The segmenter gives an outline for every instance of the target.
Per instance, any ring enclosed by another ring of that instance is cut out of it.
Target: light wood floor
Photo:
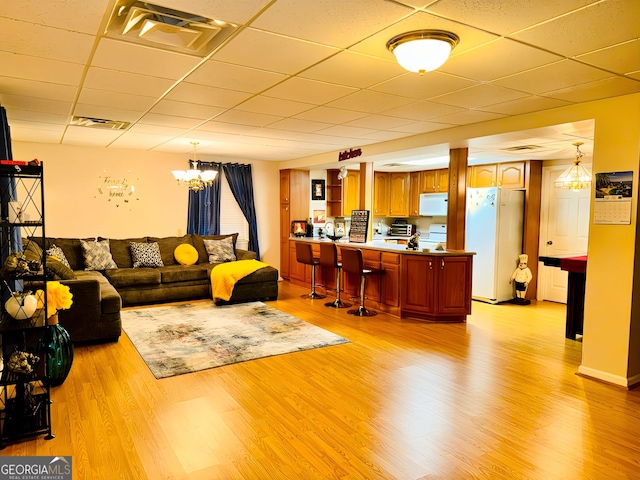
[[[92,479],[449,479],[638,479],[640,474],[640,390],[630,391],[577,376],[582,344],[564,338],[564,305],[543,302],[527,306],[474,304],[467,324],[430,324],[384,316],[362,319],[323,306],[324,300],[308,301],[298,297],[307,290],[281,282],[279,300],[268,304],[350,339],[349,344],[278,356],[156,381],[124,333],[118,343],[77,347],[75,362],[66,383],[52,390],[54,440],[39,438],[9,446],[0,455],[73,455],[73,480]]]

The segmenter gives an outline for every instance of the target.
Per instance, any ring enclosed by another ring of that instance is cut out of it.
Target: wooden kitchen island
[[[337,241],[338,252],[345,248],[358,248],[363,251],[364,266],[383,270],[383,275],[368,277],[366,284],[367,307],[403,318],[414,318],[422,320],[438,322],[466,322],[466,316],[471,313],[471,289],[473,252],[455,251],[417,251],[407,250],[405,245],[389,244],[379,241],[360,243],[351,243],[347,241]],[[314,255],[319,256],[320,242],[331,242],[326,239],[299,237],[290,237],[289,278],[284,278],[297,285],[310,287],[311,277],[311,267],[297,262],[295,256],[295,242],[309,242],[313,244]],[[317,271],[316,284],[329,295],[335,295],[335,270],[331,268],[319,267]],[[349,297],[357,297],[360,283],[357,275],[343,274],[343,300]]]

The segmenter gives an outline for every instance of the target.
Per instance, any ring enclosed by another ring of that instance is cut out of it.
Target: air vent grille
[[[130,124],[130,122],[118,121],[88,117],[84,117],[74,116],[71,121],[71,125],[94,128],[117,130],[123,130],[127,128]]]
[[[179,11],[145,2],[133,0],[119,0],[114,8],[106,33],[108,37],[127,41],[147,46],[204,57],[210,53],[228,37],[238,27],[233,24],[195,14]]]
[[[519,146],[509,147],[501,150],[513,152],[516,151],[519,151],[534,150],[542,148],[541,146],[535,145],[521,145]]]

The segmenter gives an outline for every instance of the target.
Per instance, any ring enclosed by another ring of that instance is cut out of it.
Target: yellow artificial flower
[[[72,295],[68,286],[64,285],[57,281],[47,282],[47,309],[48,315],[52,315],[61,309],[67,309],[71,307],[72,303]]]

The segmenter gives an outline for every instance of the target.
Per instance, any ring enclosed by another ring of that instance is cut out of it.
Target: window
[[[226,178],[222,173],[221,183],[221,197],[220,220],[220,233],[225,234],[238,233],[237,248],[246,249],[248,245],[248,223],[243,214],[232,193]]]

